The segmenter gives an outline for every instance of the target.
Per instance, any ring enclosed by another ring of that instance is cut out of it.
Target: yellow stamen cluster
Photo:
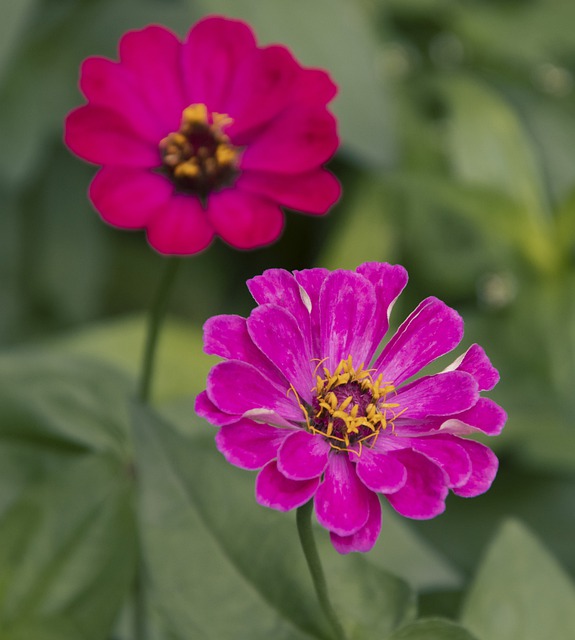
[[[394,411],[400,404],[387,401],[387,397],[395,392],[394,384],[384,382],[381,374],[374,381],[370,370],[365,369],[363,365],[355,370],[351,356],[341,361],[332,374],[325,366],[323,370],[324,376],[317,375],[316,385],[312,390],[316,398],[315,413],[311,417],[308,409],[297,399],[304,413],[308,430],[321,435],[328,439],[332,448],[343,451],[349,451],[360,455],[364,443],[373,446],[381,430],[385,430],[389,424],[393,431],[393,422],[401,412]],[[345,393],[343,399],[341,391]]]
[[[179,131],[170,134],[159,143],[164,167],[173,177],[176,183],[193,191],[206,192],[223,182],[235,173],[239,155],[239,150],[231,144],[228,136],[223,132],[223,128],[233,122],[226,114],[212,113],[210,123],[206,104],[192,104],[184,110]]]

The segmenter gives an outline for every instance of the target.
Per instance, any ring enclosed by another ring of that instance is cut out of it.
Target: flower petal
[[[342,360],[352,355],[354,366],[358,367],[362,364],[368,365],[368,356],[372,349],[372,344],[365,339],[372,321],[376,304],[374,288],[368,280],[356,273],[341,270],[330,273],[323,284],[320,296],[321,357],[327,358],[325,366],[332,372]]]
[[[195,410],[198,416],[202,417],[210,423],[216,426],[222,426],[232,424],[239,421],[238,416],[227,414],[221,411],[212,403],[205,390],[196,397],[195,404]]]
[[[276,463],[272,461],[264,467],[258,475],[256,481],[256,499],[259,504],[282,511],[288,511],[301,506],[310,500],[316,491],[319,482],[318,478],[304,481],[290,480],[278,471]]]
[[[241,170],[264,171],[291,174],[298,174],[314,170],[331,158],[337,149],[339,142],[336,129],[336,122],[333,116],[323,108],[304,106],[292,106],[273,119],[267,127],[261,131],[245,150],[241,158],[240,165]]]
[[[490,487],[496,475],[498,468],[498,460],[496,456],[489,448],[482,444],[474,441],[457,438],[457,442],[465,449],[471,461],[472,469],[470,477],[465,484],[453,489],[454,494],[464,497],[473,497],[481,494],[487,491]]]
[[[263,408],[272,410],[287,420],[300,421],[304,419],[301,411],[293,399],[287,397],[287,390],[281,390],[259,372],[256,368],[249,364],[234,360],[230,360],[215,365],[210,372],[207,379],[207,390],[210,400],[221,410],[227,413],[242,416],[246,411]]]
[[[268,122],[289,104],[292,93],[298,83],[301,68],[287,48],[279,45],[274,45],[263,48],[255,48],[241,60],[237,69],[225,110],[233,119],[233,123],[225,130],[233,142],[240,145],[249,143],[250,139],[245,137],[247,132]]]
[[[383,350],[374,365],[377,370],[376,375],[383,374],[384,380],[393,382],[396,387],[402,382],[416,373],[437,358],[447,353],[457,346],[463,337],[463,320],[456,311],[452,309],[436,298],[430,297],[423,301],[402,324]]]
[[[304,289],[308,303],[309,309],[309,316],[311,336],[311,349],[314,357],[322,359],[321,349],[320,310],[320,298],[321,288],[325,280],[330,273],[327,269],[321,268],[316,268],[299,271],[294,271],[294,276],[298,284]]]
[[[355,466],[348,458],[347,454],[336,454],[330,456],[324,479],[317,490],[315,498],[315,507],[318,522],[327,529],[342,536],[350,535],[359,531],[367,522],[369,515],[369,491],[357,476]]]
[[[335,175],[322,168],[305,173],[291,175],[250,171],[245,171],[238,179],[236,185],[242,190],[258,194],[277,202],[286,207],[312,214],[324,215],[337,202],[341,194],[341,186]]]
[[[157,145],[151,143],[135,132],[130,123],[117,113],[107,108],[90,105],[86,105],[69,112],[65,124],[65,143],[76,155],[94,164],[152,168],[160,165],[160,155]]]
[[[152,25],[140,30],[130,31],[123,36],[119,44],[121,64],[131,71],[141,95],[152,110],[166,134],[179,129],[183,109],[188,106],[183,90],[181,68],[181,43],[171,31],[161,26]]]
[[[374,453],[365,448],[357,463],[356,468],[357,474],[361,481],[370,489],[376,492],[389,494],[397,491],[405,484],[407,477],[407,472],[405,466],[395,457],[382,453]]]
[[[147,235],[150,245],[160,253],[170,255],[189,255],[197,253],[205,249],[212,241],[214,232],[207,219],[206,214],[197,198],[184,195],[176,195],[157,213],[148,225]]]
[[[223,113],[228,100],[228,96],[233,86],[233,81],[239,62],[251,53],[256,45],[253,32],[246,23],[218,16],[211,16],[197,22],[189,33],[183,47],[182,62],[185,84],[187,91],[187,103],[205,103],[210,111],[218,111]]]
[[[145,227],[158,210],[166,206],[173,194],[173,185],[164,177],[142,169],[112,166],[102,167],[95,177],[90,186],[89,193],[92,203],[105,221],[117,227],[128,229],[139,229]]]
[[[285,377],[262,353],[253,342],[248,332],[246,319],[236,315],[220,315],[209,318],[203,326],[204,342],[204,351],[210,355],[215,355],[225,359],[240,360],[252,365],[275,384],[283,389],[287,389],[289,385]]]
[[[443,472],[433,463],[420,453],[407,449],[391,453],[407,468],[408,475],[405,485],[396,492],[386,496],[392,507],[400,514],[415,519],[427,519],[435,517],[445,510],[445,500],[448,490]]]
[[[225,241],[234,247],[241,249],[251,249],[268,244],[276,240],[282,232],[284,221],[284,216],[278,205],[262,197],[235,189],[227,189],[209,196],[207,214],[217,233]]]
[[[488,398],[479,398],[476,404],[468,410],[452,416],[440,426],[440,432],[462,435],[479,431],[491,436],[499,435],[501,432],[507,420],[507,414],[501,407],[492,400]]]
[[[429,437],[413,438],[411,441],[412,448],[425,456],[439,467],[447,475],[449,488],[464,486],[470,477],[472,469],[471,461],[464,447],[459,445],[455,438],[436,436],[427,436]]]
[[[355,271],[369,280],[374,288],[377,301],[373,320],[369,328],[370,334],[369,340],[373,347],[373,352],[369,354],[368,361],[371,359],[389,327],[389,319],[394,303],[405,287],[408,280],[407,272],[402,266],[385,263],[370,262],[360,265]]]
[[[367,552],[371,550],[376,542],[381,530],[381,507],[378,496],[374,493],[370,492],[368,497],[369,507],[369,516],[365,525],[356,533],[349,536],[340,536],[332,531],[329,536],[335,549],[341,554],[346,554],[352,552]]]
[[[492,390],[499,380],[499,372],[494,368],[482,347],[474,343],[464,354],[453,363],[445,369],[445,371],[456,370],[468,372],[475,377],[479,387],[479,391]]]
[[[132,75],[125,66],[102,57],[89,57],[82,64],[80,76],[80,87],[83,93],[92,105],[107,108],[115,112],[122,117],[145,139],[156,144],[168,133],[162,125],[148,104],[142,98]]]
[[[247,326],[251,339],[257,347],[278,369],[295,389],[301,398],[308,403],[312,402],[311,390],[314,380],[313,368],[311,360],[312,357],[305,339],[293,315],[282,307],[272,304],[265,304],[254,309],[247,320]]]
[[[478,400],[477,384],[471,375],[460,371],[452,371],[422,378],[400,388],[392,399],[393,403],[398,403],[397,412],[403,412],[396,422],[396,427],[400,425],[401,421],[409,422],[409,419],[422,419],[428,416],[446,416],[464,411],[475,405]]]
[[[309,68],[303,68],[299,75],[297,89],[292,93],[291,100],[293,103],[298,104],[305,102],[316,105],[320,104],[325,105],[331,101],[336,95],[338,90],[337,86],[330,77],[328,73],[321,69]]]
[[[286,438],[278,452],[277,465],[282,474],[293,480],[306,480],[319,477],[324,471],[328,463],[328,458],[331,448],[323,438],[300,429]]]
[[[267,425],[259,424],[245,419],[227,426],[222,426],[216,436],[216,445],[218,449],[230,463],[238,467],[252,470],[261,468],[277,457],[277,451],[285,438],[290,432]]]

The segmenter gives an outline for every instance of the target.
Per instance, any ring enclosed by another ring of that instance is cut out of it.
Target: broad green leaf
[[[529,531],[516,521],[507,521],[490,547],[466,599],[462,615],[462,622],[475,633],[479,640],[540,640],[547,637],[556,640],[572,640],[575,627],[575,587],[556,561]]]
[[[255,640],[266,637],[293,639],[329,638],[329,628],[320,611],[299,545],[293,515],[282,514],[257,506],[253,497],[253,474],[231,467],[215,449],[211,428],[198,423],[196,437],[183,437],[174,432],[169,424],[144,408],[135,406],[134,425],[138,445],[137,456],[141,485],[140,519],[153,605],[161,614],[165,625],[175,640],[195,634],[221,639],[243,637]],[[362,558],[339,557],[324,537],[320,536],[322,555],[333,599],[353,639],[381,637],[412,616],[413,602],[409,589],[402,581],[387,574]]]
[[[126,395],[132,391],[132,386],[125,376],[108,365],[84,358],[56,355],[49,355],[46,351],[28,350],[0,357],[0,437],[30,441],[72,452],[85,450],[112,451],[121,456],[127,452],[126,413]]]
[[[38,617],[23,621],[14,628],[4,630],[0,628],[1,637],[6,640],[77,640],[82,636],[82,630],[75,624],[65,617]]]
[[[532,239],[534,258],[538,258],[544,267],[552,259],[551,248],[545,241],[548,232],[548,203],[543,181],[542,167],[535,153],[533,145],[522,125],[517,114],[494,89],[469,77],[462,76],[448,78],[440,85],[449,110],[448,141],[454,172],[461,179],[476,185],[497,189],[517,201],[524,208],[526,220],[532,219],[539,229],[539,234]]]
[[[364,163],[379,167],[389,165],[393,158],[394,144],[389,105],[381,74],[376,71],[379,49],[376,31],[356,3],[345,0],[296,0],[286,3],[281,0],[268,0],[263,3],[258,0],[200,0],[205,13],[219,12],[246,20],[253,25],[260,41],[264,43],[279,42],[289,46],[304,64],[327,69],[339,86],[339,95],[332,108],[338,118],[341,137],[345,149]]]
[[[385,640],[477,640],[466,629],[457,624],[447,620],[433,619],[421,620],[405,627],[391,635]]]
[[[3,0],[1,13],[2,17],[0,21],[0,83],[1,83],[4,70],[10,62],[13,55],[13,50],[20,43],[24,29],[29,20],[32,13],[36,8],[38,4],[38,0]]]
[[[153,389],[154,397],[159,401],[167,401],[185,395],[195,395],[204,389],[208,371],[219,359],[204,354],[201,328],[175,318],[168,318],[163,326],[157,353]],[[89,356],[109,363],[135,376],[139,375],[146,334],[148,317],[144,314],[93,324],[50,343],[50,350],[83,356]]]

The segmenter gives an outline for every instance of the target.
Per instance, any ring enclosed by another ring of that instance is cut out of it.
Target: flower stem
[[[137,396],[142,403],[149,403],[150,399],[156,352],[161,327],[167,310],[169,298],[181,260],[173,258],[168,258],[165,263],[163,273],[150,310],[147,328],[147,333],[138,389]],[[145,567],[140,536],[140,532],[138,530],[136,570],[133,598],[133,628],[134,640],[149,640],[148,627]],[[136,462],[134,465],[134,472],[137,483],[138,479]]]
[[[346,635],[333,607],[329,599],[326,580],[321,564],[315,541],[311,522],[312,506],[311,500],[297,509],[297,513],[296,517],[299,537],[311,575],[318,599],[323,610],[332,627],[334,634],[334,639],[339,640],[346,640]]]
[[[151,385],[155,361],[156,349],[160,328],[166,312],[169,298],[178,268],[181,261],[178,259],[170,258],[166,260],[165,269],[154,299],[149,316],[147,335],[138,392],[138,398],[143,402],[148,402],[150,398]]]

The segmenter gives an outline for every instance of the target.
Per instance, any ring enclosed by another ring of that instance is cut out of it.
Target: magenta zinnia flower
[[[261,469],[256,481],[256,498],[260,504],[286,512],[314,498],[317,521],[330,532],[333,545],[340,553],[371,550],[381,530],[381,509],[377,494],[382,494],[399,514],[416,519],[432,518],[443,512],[448,489],[467,498],[488,490],[497,471],[497,458],[487,446],[461,436],[476,432],[494,436],[502,430],[507,415],[497,404],[479,394],[494,387],[499,377],[481,347],[474,345],[439,373],[412,379],[423,367],[457,347],[463,337],[463,321],[455,311],[436,298],[427,298],[413,311],[379,353],[378,348],[387,331],[390,310],[408,280],[404,267],[369,262],[352,271],[316,269],[300,271],[269,270],[247,283],[257,305],[248,318],[225,314],[209,319],[205,326],[205,352],[225,358],[210,371],[206,391],[197,396],[196,412],[220,428],[215,441],[228,462],[245,469]]]
[[[149,242],[157,251],[167,254],[193,254],[206,248],[216,234],[236,248],[247,249],[265,245],[277,239],[284,225],[281,205],[312,214],[324,214],[340,195],[339,182],[322,166],[335,153],[338,143],[335,120],[326,107],[336,94],[336,88],[325,71],[302,67],[284,46],[258,47],[253,32],[246,23],[221,17],[209,17],[195,24],[183,42],[162,26],[152,26],[125,34],[119,44],[119,62],[99,57],[88,58],[82,65],[80,87],[89,103],[71,112],[66,121],[65,142],[81,158],[102,166],[90,186],[90,199],[105,221],[115,226],[130,229],[146,229]]]

